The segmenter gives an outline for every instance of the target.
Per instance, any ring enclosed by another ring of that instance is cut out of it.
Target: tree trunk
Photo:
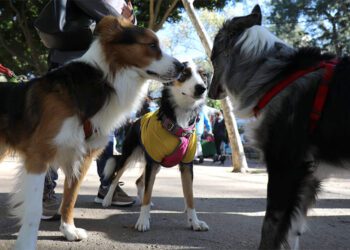
[[[233,172],[246,172],[248,169],[248,167],[242,144],[238,130],[237,125],[233,111],[233,107],[229,98],[225,98],[225,99],[221,101],[221,104],[225,120],[225,124],[227,129],[231,148],[232,150],[232,154]],[[188,15],[191,21],[195,28],[205,50],[208,57],[210,58],[211,55],[212,43],[210,39],[206,33],[202,25],[195,12],[193,5],[193,0],[182,0],[183,4]]]

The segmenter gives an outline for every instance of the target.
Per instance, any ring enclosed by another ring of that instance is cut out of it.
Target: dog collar
[[[187,128],[183,128],[178,125],[175,123],[170,119],[164,115],[162,115],[161,120],[162,125],[164,129],[165,129],[172,134],[180,138],[180,137],[184,137],[189,138],[193,133],[195,129],[195,122],[190,126]]]
[[[331,60],[329,61],[322,61],[317,65],[304,70],[297,71],[281,81],[265,94],[260,100],[253,110],[255,117],[259,116],[259,113],[271,100],[274,97],[280,92],[297,80],[297,79],[317,70],[323,68],[325,69],[322,80],[317,90],[311,114],[310,115],[310,131],[312,132],[315,128],[317,123],[321,116],[321,115],[329,89],[329,83],[332,78],[334,72],[334,68],[339,61],[337,60]]]

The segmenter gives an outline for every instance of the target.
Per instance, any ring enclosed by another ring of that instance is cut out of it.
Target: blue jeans
[[[103,173],[105,165],[107,161],[113,154],[113,141],[112,142],[111,140],[105,148],[103,152],[100,156],[96,161],[97,165],[97,171],[100,178],[101,187],[102,186],[108,186],[112,183],[110,180],[104,180],[103,177]],[[57,184],[58,175],[57,171],[50,168],[46,175],[45,180],[45,191],[50,191],[54,190]]]

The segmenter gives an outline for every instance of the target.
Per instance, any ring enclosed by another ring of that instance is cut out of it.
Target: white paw
[[[141,209],[140,214],[138,220],[135,225],[135,229],[136,229],[141,232],[142,232],[146,231],[150,229],[150,205],[145,205],[147,206],[142,206]]]
[[[188,226],[192,228],[195,231],[207,231],[209,230],[209,226],[205,222],[198,219],[195,209],[191,209],[187,208],[187,216]]]
[[[60,228],[60,230],[68,241],[77,241],[88,238],[87,234],[86,230],[85,230],[81,228],[77,228],[73,225],[67,224],[63,222],[62,221]]]
[[[102,202],[102,206],[106,208],[107,207],[111,206],[112,202],[112,198],[108,197],[108,195],[106,195]]]
[[[200,220],[196,220],[196,221],[193,220],[188,222],[189,226],[195,231],[207,231],[209,230],[209,226],[206,223],[206,222]]]

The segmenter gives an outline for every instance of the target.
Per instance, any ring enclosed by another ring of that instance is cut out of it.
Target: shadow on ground
[[[84,228],[89,231],[91,236],[101,233],[110,240],[118,243],[170,245],[185,248],[206,248],[229,249],[231,245],[235,249],[256,249],[260,236],[260,232],[266,201],[261,198],[241,199],[199,198],[195,200],[199,218],[207,222],[211,230],[207,232],[193,232],[186,227],[183,209],[183,198],[154,197],[153,201],[155,205],[152,210],[151,231],[143,233],[137,232],[133,227],[138,218],[139,206],[135,206],[127,208],[108,208],[108,212],[99,205],[92,202],[94,196],[82,195],[79,199],[76,208],[94,210],[98,213],[109,212],[107,218],[99,219],[79,217],[75,221],[76,226]],[[325,232],[334,239],[323,244],[324,249],[332,249],[350,245],[349,232],[350,216],[323,216],[321,217],[309,217],[308,222],[310,229],[303,237],[304,247],[316,246],[320,242],[319,237]],[[6,217],[4,212],[5,208],[4,201],[7,194],[0,194],[0,212],[0,240],[14,240],[18,227],[14,225],[15,221]],[[342,199],[324,199],[317,202],[317,208],[350,208],[350,200]],[[70,248],[72,246],[79,248],[83,248],[84,241],[71,243],[65,241],[59,234],[49,235],[39,236],[39,242],[48,240],[62,243],[62,247]],[[59,222],[41,222],[40,231],[58,232]],[[338,234],[332,228],[343,228],[343,234]],[[235,246],[230,244],[234,242]]]

